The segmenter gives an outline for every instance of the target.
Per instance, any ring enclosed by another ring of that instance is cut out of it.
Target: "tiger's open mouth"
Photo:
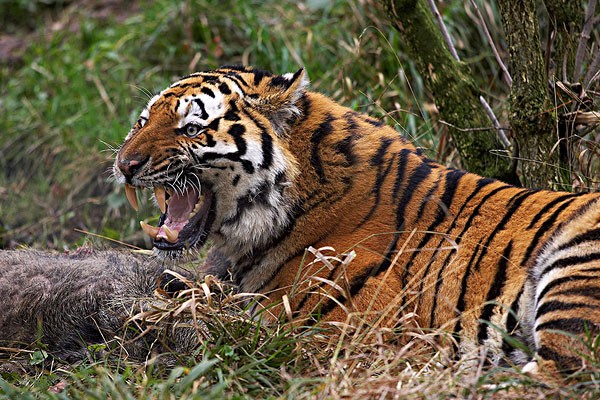
[[[215,202],[213,193],[210,189],[203,187],[201,193],[195,188],[189,187],[183,191],[173,191],[167,192],[161,187],[154,187],[154,196],[161,212],[158,226],[152,226],[141,220],[140,224],[144,232],[153,239],[153,246],[159,250],[169,251],[187,249],[203,246],[209,235],[215,214],[214,209]],[[138,210],[136,188],[126,183],[126,192],[127,198],[134,209]]]

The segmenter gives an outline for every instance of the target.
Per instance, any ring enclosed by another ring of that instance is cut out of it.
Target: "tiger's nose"
[[[117,164],[119,169],[126,179],[127,183],[131,183],[132,179],[141,168],[145,165],[148,160],[148,158],[143,159],[140,155],[136,157],[123,159],[119,159]]]

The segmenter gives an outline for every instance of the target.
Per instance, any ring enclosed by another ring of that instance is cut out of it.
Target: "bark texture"
[[[500,0],[499,5],[510,58],[509,66],[513,79],[513,84],[510,97],[510,123],[514,137],[518,145],[522,174],[521,180],[525,186],[535,188],[549,188],[558,172],[559,163],[556,143],[558,139],[556,134],[555,121],[552,113],[553,107],[548,95],[548,81],[544,66],[534,0]]]
[[[383,2],[394,26],[402,36],[407,46],[408,53],[415,62],[419,72],[424,78],[434,97],[442,119],[448,123],[451,136],[460,154],[464,167],[470,171],[484,176],[493,177],[512,183],[519,183],[508,157],[498,156],[498,151],[505,151],[479,100],[480,91],[475,85],[466,65],[455,60],[448,49],[428,7],[424,0],[384,0]]]

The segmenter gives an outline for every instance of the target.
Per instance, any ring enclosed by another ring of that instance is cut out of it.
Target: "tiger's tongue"
[[[167,210],[167,216],[163,225],[160,226],[156,239],[163,239],[172,242],[176,242],[176,240],[169,240],[168,236],[164,228],[165,226],[172,231],[178,234],[189,221],[190,214],[193,210],[199,199],[199,195],[197,191],[192,189],[182,194],[178,193],[174,193],[171,195]]]

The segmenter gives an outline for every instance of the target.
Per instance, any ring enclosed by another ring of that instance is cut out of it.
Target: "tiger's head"
[[[289,220],[294,201],[294,191],[291,187],[298,170],[295,159],[287,147],[286,137],[290,126],[302,113],[300,101],[307,84],[304,71],[282,75],[273,75],[267,72],[243,67],[223,67],[217,70],[189,75],[176,82],[151,99],[126,137],[117,154],[113,169],[117,181],[126,185],[126,194],[133,206],[137,208],[136,188],[146,188],[154,190],[154,197],[161,212],[157,228],[141,221],[142,229],[154,239],[154,248],[161,254],[176,255],[186,250],[201,247],[210,236],[216,241],[227,241],[230,248],[236,248],[241,252],[251,250],[285,227]]]

